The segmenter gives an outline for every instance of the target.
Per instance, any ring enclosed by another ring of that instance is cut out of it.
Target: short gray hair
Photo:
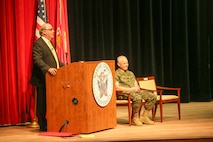
[[[126,56],[122,55],[121,55],[117,57],[117,63],[119,63],[124,60],[128,60]]]
[[[44,23],[39,30],[40,37],[41,36],[43,36],[43,32],[46,28],[47,23]]]

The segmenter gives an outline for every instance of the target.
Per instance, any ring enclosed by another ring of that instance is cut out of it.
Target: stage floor
[[[38,129],[34,128],[29,128],[25,126],[14,126],[0,127],[0,140],[3,142],[55,142],[88,141],[170,141],[174,142],[181,141],[193,141],[200,142],[213,141],[213,101],[211,102],[199,102],[181,103],[181,120],[178,119],[177,105],[173,103],[169,104],[164,104],[163,111],[163,123],[159,122],[159,109],[157,112],[155,125],[131,126],[128,125],[128,116],[127,107],[117,107],[117,126],[114,128],[86,135],[78,135],[71,137],[62,137],[44,136],[40,136]]]

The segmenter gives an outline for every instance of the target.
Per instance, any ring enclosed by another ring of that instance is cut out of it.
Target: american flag
[[[44,24],[44,22],[48,22],[47,14],[46,9],[46,5],[45,0],[39,0],[38,4],[37,19],[36,28],[35,35],[35,39],[38,39],[40,37],[39,30],[42,24]]]

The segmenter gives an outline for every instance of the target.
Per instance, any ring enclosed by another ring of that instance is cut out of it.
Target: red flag
[[[44,25],[44,22],[47,22],[47,18],[46,5],[45,0],[39,0],[38,5],[37,17],[36,28],[35,35],[35,39],[38,39],[40,37],[39,30],[43,23]]]
[[[69,64],[70,62],[70,51],[68,29],[68,25],[67,8],[67,0],[60,0],[58,1],[57,10],[57,17],[56,34],[56,50],[60,60],[61,61],[66,64]]]

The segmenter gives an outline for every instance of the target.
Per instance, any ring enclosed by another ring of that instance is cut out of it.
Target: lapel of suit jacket
[[[52,56],[54,58],[53,54],[52,54],[51,50],[45,41],[40,37],[41,41],[40,39],[41,46],[49,51],[49,52]]]

